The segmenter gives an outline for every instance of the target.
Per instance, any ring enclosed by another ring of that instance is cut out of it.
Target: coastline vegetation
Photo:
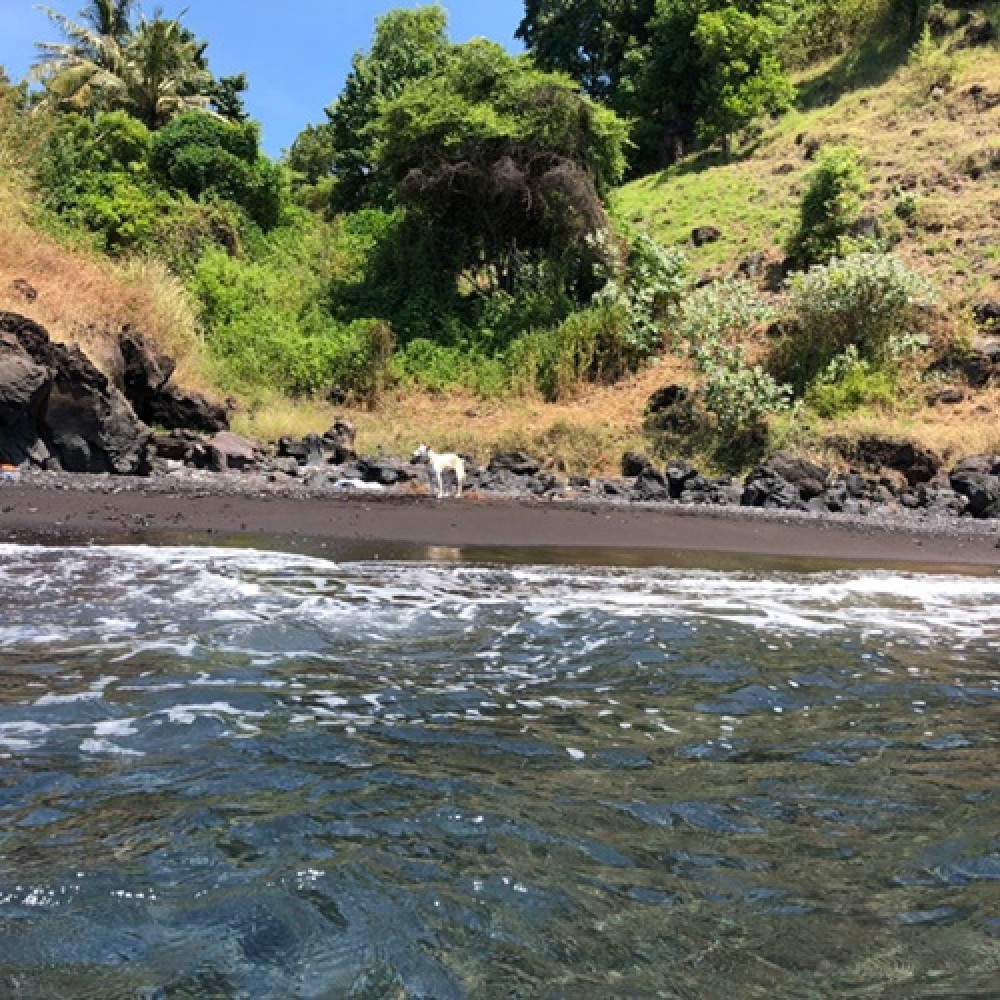
[[[946,412],[926,402],[956,372],[973,336],[969,308],[996,283],[1000,155],[987,138],[1000,130],[1000,21],[995,3],[969,4],[962,10],[918,0],[729,0],[661,0],[621,4],[598,0],[527,0],[519,33],[528,51],[519,57],[486,40],[452,44],[440,6],[398,9],[377,20],[370,50],[357,54],[342,93],[328,96],[325,120],[306,128],[278,162],[267,157],[242,101],[246,78],[213,76],[208,47],[179,18],[146,17],[133,0],[91,0],[78,23],[53,14],[64,40],[42,47],[32,80],[0,82],[0,307],[24,310],[105,362],[106,345],[125,323],[142,329],[180,360],[179,377],[193,388],[235,399],[237,428],[265,438],[320,430],[335,413],[350,412],[365,448],[407,452],[421,436],[476,454],[504,446],[531,450],[568,472],[613,472],[626,449],[692,454],[710,466],[738,468],[785,443],[822,452],[826,437],[872,426],[940,450],[1000,450],[997,388],[969,389]],[[653,389],[684,386],[687,410],[681,431],[650,426],[643,417]],[[28,303],[12,287],[17,278],[39,293]]]

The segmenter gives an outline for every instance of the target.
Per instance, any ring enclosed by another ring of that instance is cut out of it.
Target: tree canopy
[[[410,82],[427,77],[443,64],[450,48],[446,33],[447,15],[440,5],[394,10],[376,20],[374,40],[369,52],[355,54],[343,91],[327,111],[333,157],[333,172],[337,179],[335,202],[339,209],[352,210],[385,202],[386,193],[373,183],[374,157],[373,127],[386,102],[398,96]]]
[[[541,65],[569,72],[589,92],[634,122],[632,171],[638,173],[667,163],[697,141],[730,143],[731,137],[759,117],[788,107],[793,91],[784,74],[780,54],[781,26],[791,7],[768,0],[568,0],[527,0],[525,17],[518,31],[532,55]]]
[[[539,255],[555,255],[606,225],[600,196],[623,176],[626,126],[612,112],[587,99],[567,77],[538,70],[494,43],[478,40],[454,48],[440,71],[408,86],[397,99],[385,105],[379,121],[376,172],[395,192],[398,200],[423,215],[441,235],[454,269],[472,271],[510,289],[523,262]]]

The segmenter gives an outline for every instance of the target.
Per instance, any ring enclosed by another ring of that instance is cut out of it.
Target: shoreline
[[[158,543],[180,538],[218,543],[221,538],[263,542],[267,546],[370,551],[379,559],[386,548],[418,558],[470,558],[477,553],[528,561],[535,555],[559,553],[569,562],[644,563],[750,560],[797,560],[880,566],[1000,570],[1000,522],[906,517],[852,517],[760,509],[580,500],[542,500],[492,494],[439,501],[408,491],[358,495],[280,486],[242,475],[181,480],[39,474],[0,483],[0,542],[76,543],[118,541]]]

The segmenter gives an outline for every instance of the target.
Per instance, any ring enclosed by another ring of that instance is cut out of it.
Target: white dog
[[[465,478],[465,464],[461,457],[453,453],[437,453],[430,449],[427,445],[421,444],[413,455],[414,462],[427,460],[428,466],[428,477],[431,489],[437,498],[446,496],[442,474],[449,469],[454,475],[456,486],[456,497],[461,497]]]

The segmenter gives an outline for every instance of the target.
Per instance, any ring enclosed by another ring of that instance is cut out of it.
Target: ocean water
[[[199,547],[0,547],[0,998],[375,998],[831,996],[997,996],[1000,982],[1000,813],[996,778],[1000,729],[1000,577],[860,571],[794,572],[410,562],[341,562],[285,553]]]

